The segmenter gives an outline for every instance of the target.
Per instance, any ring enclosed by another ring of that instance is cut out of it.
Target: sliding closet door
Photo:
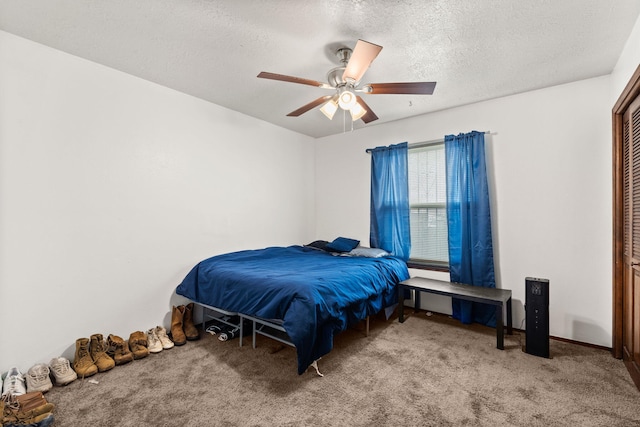
[[[624,113],[622,131],[622,190],[623,244],[623,255],[622,324],[622,357],[635,383],[640,387],[640,98],[636,98]]]

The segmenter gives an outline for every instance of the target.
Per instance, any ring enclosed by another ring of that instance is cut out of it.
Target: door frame
[[[613,165],[613,282],[613,312],[612,355],[620,360],[623,356],[623,308],[624,300],[623,296],[624,278],[624,242],[623,175],[623,116],[628,107],[640,94],[640,65],[639,65],[619,97],[612,110],[612,129],[613,153],[612,157]]]

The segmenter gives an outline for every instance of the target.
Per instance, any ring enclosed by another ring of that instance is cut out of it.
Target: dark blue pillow
[[[324,251],[328,251],[327,250],[326,246],[330,243],[327,241],[321,240],[317,240],[315,241],[310,243],[304,246],[308,247]]]
[[[329,250],[333,252],[348,252],[352,250],[358,246],[361,241],[342,237],[338,237],[326,246],[326,250]]]

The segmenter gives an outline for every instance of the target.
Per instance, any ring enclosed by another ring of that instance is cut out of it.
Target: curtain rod
[[[438,139],[437,139],[409,144],[408,143],[408,148],[416,148],[444,142],[444,138],[440,138]],[[373,149],[370,148],[366,149],[366,153],[371,153]],[[482,133],[487,134],[491,134],[491,131],[485,131]]]

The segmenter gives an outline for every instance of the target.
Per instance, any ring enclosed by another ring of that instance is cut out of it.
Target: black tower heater
[[[525,352],[537,356],[549,358],[549,280],[537,278],[528,277],[525,279],[526,291],[525,303],[526,317],[526,335]]]

